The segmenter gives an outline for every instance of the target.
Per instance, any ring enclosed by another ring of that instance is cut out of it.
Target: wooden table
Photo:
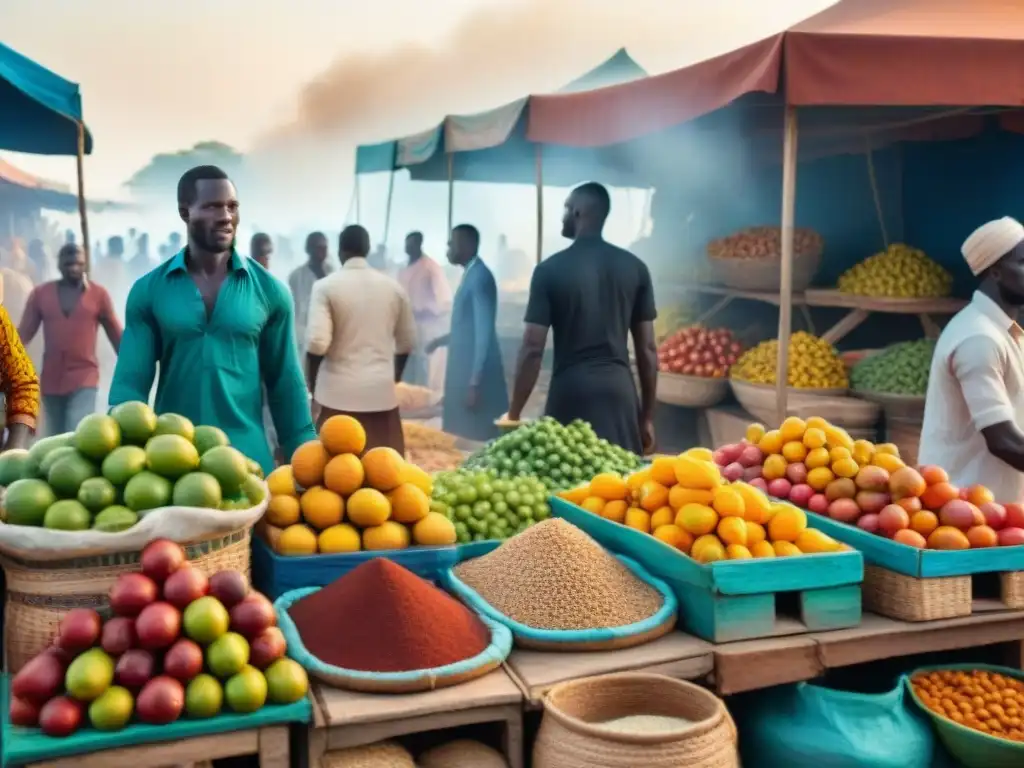
[[[290,766],[289,725],[275,725],[261,728],[213,734],[179,740],[131,746],[27,764],[28,768],[142,768],[146,766],[186,765],[224,758],[257,755],[260,768],[286,768]]]
[[[570,680],[610,673],[630,671],[662,674],[681,679],[697,679],[712,672],[714,664],[714,645],[677,630],[653,642],[632,648],[605,652],[566,653],[514,650],[506,663],[512,678],[521,689],[528,709],[540,709],[545,693],[556,684]]]
[[[1007,611],[927,622],[903,622],[867,613],[858,627],[836,631],[768,638],[717,645],[713,647],[715,688],[722,696],[788,683],[810,680],[831,669],[896,657],[1005,643],[1014,643],[1013,658],[1007,662],[1016,668],[1024,668],[1024,611]]]
[[[313,685],[314,709],[314,723],[309,732],[309,761],[311,766],[319,766],[322,756],[329,751],[370,744],[399,736],[481,723],[500,723],[503,727],[503,751],[512,768],[523,768],[522,693],[504,670],[500,669],[479,679],[460,685],[419,694],[369,694],[344,691],[318,683]]]

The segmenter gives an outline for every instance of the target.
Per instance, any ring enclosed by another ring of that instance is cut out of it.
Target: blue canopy
[[[534,183],[536,171],[536,145],[526,140],[526,125],[530,98],[525,97],[492,110],[471,115],[449,115],[438,125],[421,133],[392,141],[358,147],[356,155],[356,173],[369,173],[408,168],[414,180],[443,181],[448,179],[447,153],[453,153],[452,177],[456,180],[508,183]],[[552,146],[544,148],[543,161],[544,180],[547,184],[570,186],[590,176],[599,175],[610,183],[617,174],[620,153],[613,148],[573,148]],[[580,92],[645,77],[647,73],[629,55],[625,49],[620,49],[612,57],[562,88],[559,92]]]
[[[77,155],[78,143],[78,123],[82,121],[82,108],[79,86],[62,78],[41,65],[0,43],[0,148],[18,152],[47,155]],[[85,154],[92,152],[92,138],[86,129],[85,142]]]

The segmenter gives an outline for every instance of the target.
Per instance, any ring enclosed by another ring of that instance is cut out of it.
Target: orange
[[[824,432],[819,428],[813,427],[809,427],[804,434],[802,442],[807,449],[815,449],[822,448],[826,443],[826,438]]]
[[[318,535],[318,549],[321,553],[328,554],[360,551],[361,547],[361,538],[357,529],[348,524],[342,523],[325,529]]]
[[[649,480],[642,485],[637,493],[637,497],[640,507],[650,512],[654,512],[668,503],[669,495],[669,490],[663,485],[653,480]]]
[[[365,472],[362,464],[357,456],[351,453],[337,454],[327,463],[323,474],[325,487],[343,496],[347,497],[362,486],[365,478]]]
[[[303,519],[315,528],[321,530],[340,523],[344,518],[345,504],[342,497],[336,493],[320,486],[315,486],[306,490],[300,498],[300,505]]]
[[[802,555],[802,553],[798,547],[794,543],[786,541],[776,541],[773,546],[776,556],[782,557]]]
[[[371,487],[383,492],[392,490],[401,484],[402,472],[405,462],[401,455],[391,447],[377,447],[366,452],[361,461],[365,474],[365,483]]]
[[[692,503],[684,506],[677,512],[675,524],[695,536],[710,534],[714,531],[718,523],[718,515],[712,508],[700,504]]]
[[[652,477],[650,468],[644,468],[633,473],[627,477],[626,481],[628,490],[634,494],[640,487],[644,483],[653,478]]]
[[[591,480],[590,487],[590,493],[594,496],[598,497],[606,501],[623,500],[627,498],[629,490],[625,480],[621,476],[610,473],[600,473]]]
[[[348,500],[347,509],[349,521],[361,527],[381,526],[391,516],[391,506],[387,497],[378,490],[371,488],[363,488],[356,491]]]
[[[754,445],[757,445],[766,433],[766,429],[764,425],[759,423],[751,423],[747,428],[745,432],[745,437],[746,441]]]
[[[933,512],[925,510],[921,510],[912,514],[910,518],[910,529],[920,534],[926,538],[938,527],[939,523],[937,515]]]
[[[301,515],[300,501],[295,497],[290,495],[276,495],[271,496],[264,519],[271,525],[283,528],[298,522]]]
[[[647,471],[649,472],[649,478],[657,482],[666,487],[670,487],[676,484],[677,481],[675,471],[676,458],[672,457],[660,456],[655,458]]]
[[[660,526],[654,530],[652,535],[659,540],[673,547],[682,551],[687,552],[692,545],[693,541],[692,536],[677,526],[670,524]]]
[[[430,509],[430,499],[421,489],[409,482],[398,486],[398,487],[386,495],[391,505],[391,519],[404,524],[410,525],[426,517]]]
[[[312,555],[318,551],[318,540],[317,535],[309,526],[301,524],[295,524],[284,529],[277,539],[275,548],[278,554],[290,556]]]
[[[320,429],[319,437],[325,448],[330,454],[335,455],[349,453],[358,455],[363,453],[366,443],[366,433],[360,422],[351,416],[341,414],[332,416],[326,420]]]
[[[784,444],[782,450],[782,454],[789,463],[801,462],[805,459],[809,449],[802,442],[798,442],[794,440]]]
[[[611,501],[613,502],[602,503],[603,507],[598,513],[603,517],[618,523],[624,523],[628,506],[626,501]]]
[[[752,555],[755,558],[775,557],[776,555],[773,545],[766,541],[760,541],[752,544],[749,548]]]
[[[746,521],[747,535],[747,542],[751,546],[760,542],[764,542],[767,537],[767,533],[763,525],[756,522]]]
[[[760,449],[767,455],[780,453],[784,441],[779,430],[772,430],[765,433],[757,444]]]
[[[708,563],[726,559],[727,555],[725,547],[719,539],[714,534],[709,534],[698,537],[694,542],[690,551],[690,556],[699,563]]]
[[[580,504],[581,507],[587,511],[600,515],[605,505],[605,500],[595,496],[587,496]]]
[[[734,487],[723,486],[715,489],[711,507],[722,517],[736,517],[742,520],[745,512],[745,506],[744,497]]]
[[[322,484],[325,468],[330,459],[330,456],[319,440],[311,440],[299,446],[292,455],[291,463],[293,476],[296,483],[303,488],[310,488]]]
[[[727,546],[726,551],[726,558],[730,560],[745,559],[751,559],[753,556],[750,550],[746,546],[738,544],[732,544]]]
[[[588,483],[566,491],[558,492],[558,497],[578,506],[590,495]]]
[[[403,466],[402,475],[402,482],[412,484],[419,488],[429,497],[433,491],[433,481],[429,473],[418,466],[407,461]],[[325,470],[325,481],[326,475],[329,470]]]
[[[652,531],[664,525],[674,524],[675,512],[669,506],[664,506],[654,511],[651,516],[651,527]]]
[[[762,468],[762,475],[764,479],[768,481],[785,477],[788,465],[786,459],[780,454],[767,455]]]
[[[650,533],[650,514],[644,510],[635,507],[627,509],[625,521],[626,526],[646,533]]]
[[[286,464],[278,467],[269,474],[266,479],[269,492],[272,496],[283,495],[289,495],[297,497],[297,492],[291,466]]]
[[[795,542],[800,533],[807,529],[807,515],[802,509],[789,505],[780,505],[780,509],[774,515],[768,525],[768,531],[769,539],[774,543],[783,542]]]
[[[746,522],[740,517],[725,517],[719,520],[717,528],[717,534],[721,541],[728,545],[741,545],[745,547],[748,542]]]

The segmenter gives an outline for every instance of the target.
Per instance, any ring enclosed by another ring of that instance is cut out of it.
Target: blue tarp
[[[62,78],[41,65],[0,43],[0,148],[19,152],[47,155],[76,155],[78,144],[77,123],[82,121],[82,110],[79,86]],[[92,152],[92,138],[86,129],[85,153]]]
[[[536,146],[525,138],[529,101],[527,96],[492,110],[471,115],[449,115],[438,125],[421,133],[392,141],[357,147],[356,173],[369,173],[408,168],[413,180],[448,181],[447,151],[454,154],[452,174],[454,180],[534,184],[536,179]],[[549,185],[568,186],[597,175],[612,184],[617,176],[619,151],[606,149],[545,147],[543,159],[544,182]],[[559,92],[577,92],[625,82],[648,76],[624,49],[619,49],[612,57],[562,88]]]

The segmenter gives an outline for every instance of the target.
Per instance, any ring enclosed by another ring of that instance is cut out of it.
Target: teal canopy
[[[392,141],[358,147],[356,157],[356,173],[369,173],[408,168],[413,180],[446,181],[448,177],[447,153],[453,153],[452,177],[456,180],[534,184],[536,171],[536,146],[525,138],[530,98],[524,97],[494,109],[471,115],[448,115],[439,124],[423,132]],[[543,150],[544,181],[548,184],[570,186],[590,176],[599,175],[610,183],[620,175],[621,152],[613,148],[572,148],[550,146]],[[647,73],[629,55],[625,49],[620,49],[610,58],[559,90],[563,93],[586,91],[645,77]]]
[[[0,42],[0,149],[43,155],[77,155],[78,143],[78,123],[82,122],[82,108],[79,87]],[[85,140],[85,154],[92,152],[92,137],[86,129]]]

